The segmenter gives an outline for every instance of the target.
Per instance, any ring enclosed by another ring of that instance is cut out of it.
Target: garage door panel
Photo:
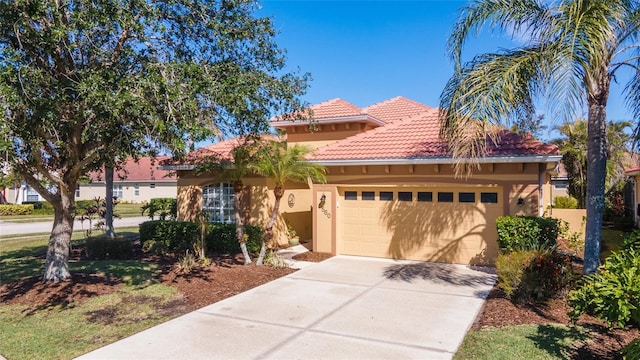
[[[451,189],[429,188],[401,189],[413,192],[412,201],[398,201],[398,190],[393,190],[395,201],[379,201],[379,191],[392,191],[387,188],[362,188],[348,191],[358,191],[358,200],[342,200],[339,220],[340,228],[338,241],[342,242],[341,253],[355,255],[462,263],[492,261],[497,252],[495,219],[502,214],[501,188]],[[492,192],[498,194],[498,203],[481,203],[480,192]],[[462,192],[475,192],[475,203],[458,203],[458,193]],[[454,202],[437,202],[438,191],[454,192]],[[421,191],[433,193],[432,201],[417,201],[417,194]],[[372,191],[376,193],[376,201],[361,200],[362,191]]]

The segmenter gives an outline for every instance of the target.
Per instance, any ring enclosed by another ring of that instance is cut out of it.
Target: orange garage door
[[[372,188],[340,188],[339,192],[341,205],[339,210],[337,252],[343,254],[404,259],[422,260],[455,263],[492,263],[497,254],[495,219],[502,214],[502,189],[498,187],[440,188]]]

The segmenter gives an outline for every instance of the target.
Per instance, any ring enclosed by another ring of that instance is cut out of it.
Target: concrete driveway
[[[338,256],[235,296],[200,309],[84,355],[79,359],[451,359],[475,318],[495,280],[495,274],[462,266],[344,256]]]

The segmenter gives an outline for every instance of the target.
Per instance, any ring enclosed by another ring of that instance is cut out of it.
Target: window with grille
[[[123,195],[123,189],[122,185],[114,185],[113,188],[113,197],[117,198],[118,199],[122,199]]]
[[[210,222],[217,223],[235,223],[234,212],[234,194],[232,185],[227,183],[220,183],[207,186],[203,188],[202,200],[203,199],[202,209],[209,214]]]

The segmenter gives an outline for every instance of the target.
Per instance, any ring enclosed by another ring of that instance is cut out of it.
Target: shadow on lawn
[[[539,325],[536,334],[528,336],[539,348],[545,350],[547,353],[555,358],[570,359],[585,359],[576,352],[575,344],[587,340],[589,336],[586,330],[575,327],[568,327],[548,325]]]

